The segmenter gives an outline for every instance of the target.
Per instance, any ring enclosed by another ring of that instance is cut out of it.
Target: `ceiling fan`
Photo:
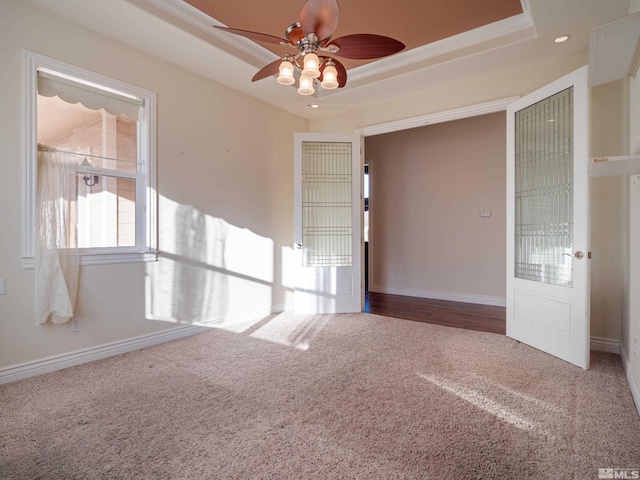
[[[388,56],[403,50],[405,46],[402,42],[385,36],[370,34],[352,34],[332,40],[331,36],[337,27],[339,18],[339,9],[337,0],[307,0],[300,11],[300,21],[289,26],[286,30],[286,40],[272,35],[226,27],[216,26],[214,27],[255,41],[281,45],[298,49],[294,55],[288,54],[260,69],[252,78],[254,82],[278,73],[277,82],[284,85],[291,85],[295,83],[294,66],[302,70],[298,92],[302,95],[311,95],[315,92],[314,83],[317,78],[325,90],[345,87],[347,80],[346,68],[336,59],[325,54],[337,55],[349,59],[373,59]]]

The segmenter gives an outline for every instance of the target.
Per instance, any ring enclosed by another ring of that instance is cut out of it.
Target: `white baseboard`
[[[477,304],[506,307],[506,299],[501,297],[494,297],[481,295],[463,294],[444,292],[430,291],[426,291],[415,289],[386,287],[381,285],[371,285],[369,290],[372,292],[423,298],[451,301]]]
[[[281,312],[292,307],[287,304],[280,304],[256,309],[201,323],[181,326],[160,332],[131,338],[94,347],[38,360],[0,369],[0,385],[24,379],[93,361],[110,357],[209,331],[222,321],[228,321],[235,323],[243,319],[259,319],[270,314]]]
[[[598,351],[612,353],[616,354],[620,354],[620,341],[616,340],[592,336],[590,339],[590,349],[593,351]]]
[[[640,382],[636,376],[632,368],[630,363],[628,354],[623,347],[620,349],[623,366],[626,376],[638,413],[640,414]]]

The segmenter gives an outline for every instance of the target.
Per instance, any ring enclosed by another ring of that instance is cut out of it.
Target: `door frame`
[[[419,116],[356,129],[354,133],[364,137],[396,132],[408,129],[469,118],[500,112],[506,112],[507,106],[520,98],[520,96],[511,96],[489,102],[480,103],[454,109],[431,113]],[[371,280],[373,274],[372,261],[375,245],[369,242],[369,257],[368,274]],[[364,170],[364,163],[366,158],[366,139],[361,145],[363,153],[361,157],[362,161],[361,169]],[[362,263],[364,266],[364,248],[363,246],[362,259]],[[362,297],[364,300],[364,281],[362,287]],[[372,202],[371,195],[373,188],[370,191],[370,209]],[[370,175],[370,187],[372,177]],[[506,300],[506,290],[505,292],[505,302]],[[363,230],[360,235],[363,236]]]

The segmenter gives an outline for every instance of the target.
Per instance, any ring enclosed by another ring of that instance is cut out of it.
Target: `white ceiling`
[[[301,97],[293,87],[282,87],[271,77],[252,84],[251,78],[260,67],[278,58],[274,53],[244,38],[214,30],[209,25],[221,23],[180,0],[35,0],[28,0],[70,21],[198,73],[215,81],[308,119],[338,114],[359,107],[410,95],[420,90],[472,77],[492,75],[508,70],[587,54],[590,29],[627,15],[630,0],[520,0],[525,13],[348,70],[349,78],[347,86],[342,89],[319,92],[317,97]],[[554,44],[555,37],[565,34],[572,37],[567,43]],[[309,103],[319,103],[320,109],[307,109]],[[362,25],[361,31],[371,33],[367,27]]]

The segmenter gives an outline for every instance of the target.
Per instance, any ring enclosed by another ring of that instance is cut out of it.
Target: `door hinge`
[[[590,251],[589,250],[587,258],[590,259],[592,258],[592,252]]]

